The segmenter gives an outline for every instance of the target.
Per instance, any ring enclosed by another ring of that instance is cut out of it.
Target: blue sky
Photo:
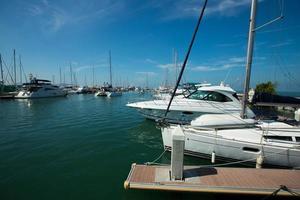
[[[17,56],[21,55],[25,71],[41,78],[51,79],[55,75],[55,82],[59,83],[59,65],[65,75],[66,82],[70,82],[69,64],[71,63],[79,83],[84,84],[85,76],[88,84],[92,85],[92,67],[95,72],[95,84],[100,84],[109,80],[108,51],[112,51],[113,81],[114,85],[130,84],[144,86],[148,75],[149,85],[155,87],[161,84],[167,79],[169,83],[173,83],[175,78],[174,57],[174,48],[178,55],[178,63],[181,64],[190,40],[203,0],[151,0],[147,1],[131,0],[89,0],[85,1],[67,0],[63,1],[49,0],[38,1],[34,0],[21,1],[11,0],[2,0],[0,10],[0,51],[7,66],[12,64],[12,50],[16,48]],[[186,81],[218,83],[223,80],[237,90],[242,88],[244,78],[246,49],[250,10],[250,0],[210,0],[197,36],[184,77]],[[298,78],[300,73],[300,11],[300,1],[294,0],[284,1],[284,19],[258,31],[255,40],[255,49],[251,81],[251,85],[270,80],[278,82],[278,89],[282,91],[300,91],[300,82]],[[259,1],[257,19],[258,26],[280,15],[281,0],[265,0]]]

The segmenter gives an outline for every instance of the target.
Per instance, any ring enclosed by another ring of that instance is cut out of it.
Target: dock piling
[[[184,167],[183,163],[184,155],[185,137],[183,132],[180,126],[179,126],[173,131],[172,136],[172,144],[171,163],[171,179],[174,180],[182,180],[183,178],[183,173]]]

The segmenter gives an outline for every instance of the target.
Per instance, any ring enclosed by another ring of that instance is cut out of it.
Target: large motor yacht
[[[213,114],[236,113],[241,113],[241,104],[237,96],[235,91],[230,87],[222,84],[216,86],[208,85],[203,86],[194,91],[190,93],[183,93],[184,97],[181,95],[175,96],[172,103],[168,114],[165,120],[169,122],[183,124],[188,124],[195,118],[200,116],[204,114]],[[127,106],[138,109],[141,114],[145,117],[149,119],[155,120],[159,120],[163,118],[169,102],[169,98],[165,98],[167,99],[154,100],[131,103],[127,104]],[[250,117],[255,117],[254,113],[249,109],[247,109],[247,115]]]
[[[33,78],[30,82],[31,83],[24,83],[22,87],[22,90],[18,92],[18,94],[14,97],[17,98],[23,99],[36,98],[55,97],[66,96],[67,94],[67,92],[55,85],[52,85],[50,81],[49,80],[45,80]]]

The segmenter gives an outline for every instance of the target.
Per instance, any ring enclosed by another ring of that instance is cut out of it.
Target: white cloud
[[[106,63],[106,65],[104,64],[99,64],[95,65],[85,65],[79,66],[74,68],[74,72],[79,72],[83,70],[93,69],[94,67],[94,69],[99,68],[106,68],[108,67]]]
[[[205,1],[197,0],[180,0],[178,1],[167,1],[168,4],[172,4],[174,5],[169,5],[169,8],[164,10],[163,13],[164,14],[163,19],[168,20],[170,20],[182,18],[195,17],[199,15],[201,8],[202,10],[203,2]],[[208,2],[205,12],[205,15],[214,16],[224,16],[226,17],[235,16],[241,12],[244,8],[249,8],[250,6],[250,0],[212,0]]]
[[[216,61],[209,64],[200,65],[191,67],[191,70],[194,71],[206,71],[204,72],[213,71],[219,71],[226,70],[231,68],[240,67],[244,65],[245,63],[245,57],[233,57],[226,59],[227,60]]]
[[[117,13],[124,8],[124,3],[120,1],[114,1],[110,0],[104,1],[98,1],[94,0],[87,2],[77,3],[64,1],[58,2],[49,2],[46,0],[44,0],[36,4],[29,4],[27,8],[28,14],[33,17],[38,16],[40,17],[33,19],[36,20],[40,23],[43,29],[47,31],[57,32],[58,31],[67,25],[80,23],[84,23],[89,22],[96,19],[106,19],[100,22],[108,22],[112,21]]]
[[[280,42],[279,43],[272,45],[269,47],[273,48],[285,46],[291,45],[292,43],[292,41],[290,40],[286,41]]]
[[[157,64],[157,62],[149,58],[148,58],[144,60],[146,61],[145,62],[152,64]]]

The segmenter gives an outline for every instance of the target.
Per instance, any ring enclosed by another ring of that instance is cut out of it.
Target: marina
[[[230,0],[214,1],[205,0],[188,2],[183,0],[159,2],[151,1],[144,3],[137,1],[95,1],[61,2],[44,0],[39,2],[30,1],[23,3],[16,1],[3,3],[0,9],[0,26],[5,32],[0,37],[0,141],[0,199],[8,200],[29,199],[156,199],[201,199],[205,200],[222,199],[300,199],[300,84],[297,78],[299,72],[299,27],[294,19],[298,19],[300,2],[268,1],[251,0],[247,1]]]

